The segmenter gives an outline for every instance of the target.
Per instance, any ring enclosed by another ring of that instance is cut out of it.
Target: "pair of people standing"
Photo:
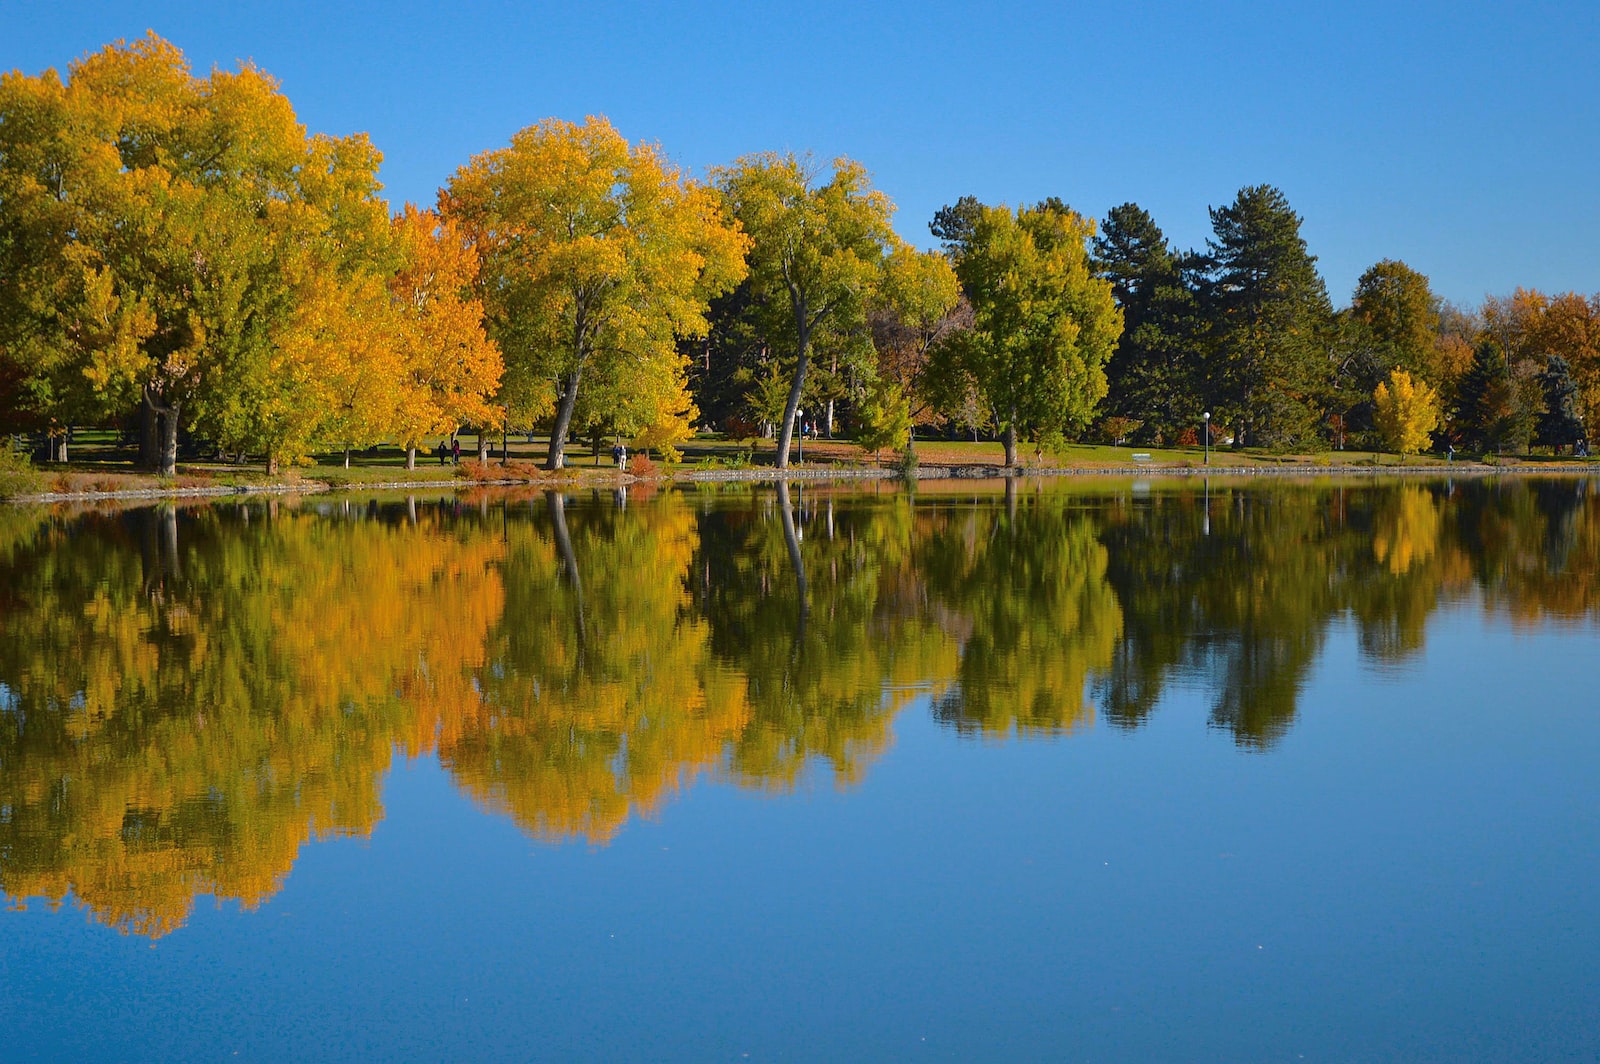
[[[435,450],[440,466],[444,465],[447,455],[453,459],[454,464],[460,465],[460,445],[459,440],[452,438],[449,443],[448,449],[445,441],[441,439]]]

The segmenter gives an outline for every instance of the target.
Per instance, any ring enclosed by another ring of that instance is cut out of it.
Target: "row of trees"
[[[1204,252],[1176,252],[1145,210],[1127,203],[1098,226],[1054,197],[1021,209],[958,199],[932,221],[942,252],[919,252],[894,235],[891,202],[850,159],[825,167],[791,154],[754,153],[693,181],[649,144],[629,144],[603,119],[542,122],[458,169],[432,210],[391,211],[379,195],[378,153],[365,138],[309,135],[274,81],[252,65],[195,78],[178,48],[154,36],[108,47],[57,73],[0,77],[0,428],[51,428],[63,459],[67,425],[122,424],[137,428],[143,462],[170,474],[182,428],[234,453],[266,454],[268,464],[392,439],[408,450],[437,434],[492,429],[548,427],[550,468],[559,468],[573,434],[621,434],[670,451],[702,417],[735,435],[775,434],[784,465],[803,409],[831,435],[840,416],[866,447],[910,445],[916,425],[956,427],[1001,438],[1014,465],[1020,440],[1079,438],[1096,425],[1112,440],[1190,443],[1205,411],[1216,434],[1242,445],[1307,447],[1388,433],[1375,389],[1437,395],[1448,439],[1487,450],[1575,442],[1600,409],[1600,299],[1524,292],[1467,312],[1437,300],[1422,273],[1384,260],[1363,274],[1349,308],[1335,312],[1285,196],[1270,186],[1249,187],[1211,214],[1214,235]]]
[[[719,196],[675,170],[653,146],[629,144],[600,118],[577,125],[551,120],[517,134],[508,148],[478,156],[454,175],[435,212],[408,207],[393,217],[378,192],[379,155],[365,139],[308,135],[273,79],[251,66],[195,78],[178,48],[154,36],[109,47],[72,65],[64,82],[53,72],[0,78],[0,379],[9,428],[134,422],[146,465],[173,472],[180,429],[196,432],[226,451],[266,454],[270,466],[322,449],[396,440],[413,455],[420,439],[469,425],[482,430],[554,417],[551,464],[558,467],[569,428],[595,423],[664,443],[687,434],[695,410],[685,391],[680,338],[704,333],[707,300],[743,279],[749,241],[724,216]]]
[[[1112,383],[1105,410],[1150,442],[1181,440],[1212,410],[1212,423],[1240,443],[1273,446],[1390,442],[1398,450],[1416,449],[1418,436],[1407,445],[1378,391],[1433,394],[1443,442],[1480,450],[1521,450],[1536,442],[1557,447],[1575,444],[1600,414],[1600,296],[1548,295],[1522,289],[1469,310],[1451,305],[1432,292],[1427,277],[1401,261],[1383,260],[1362,273],[1347,309],[1334,311],[1300,232],[1301,220],[1278,189],[1260,186],[1242,190],[1230,205],[1211,211],[1214,235],[1204,252],[1176,252],[1148,213],[1132,203],[1112,209],[1094,243],[1097,267],[1113,284],[1127,324],[1109,370]]]
[[[898,714],[917,704],[963,735],[1059,735],[1097,722],[1136,729],[1160,709],[1173,682],[1204,680],[1212,725],[1247,749],[1270,746],[1291,727],[1330,632],[1350,627],[1369,661],[1392,664],[1419,654],[1439,609],[1468,604],[1529,624],[1600,619],[1600,497],[1583,482],[1531,479],[1517,482],[1184,488],[1138,498],[1076,483],[976,497],[892,494],[875,500],[785,489],[714,500],[664,493],[618,506],[548,493],[427,503],[220,506],[58,516],[0,508],[0,686],[7,700],[0,724],[0,890],[13,899],[74,895],[104,921],[155,935],[181,924],[198,892],[255,904],[274,894],[308,837],[369,833],[382,816],[381,781],[396,752],[436,756],[460,789],[538,838],[604,841],[699,777],[783,792],[820,769],[844,786],[861,780],[888,747]]]

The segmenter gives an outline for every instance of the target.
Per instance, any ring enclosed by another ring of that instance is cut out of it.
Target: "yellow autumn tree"
[[[65,82],[52,70],[35,79],[9,74],[0,85],[0,240],[11,249],[0,295],[0,344],[38,365],[28,382],[38,414],[92,420],[137,413],[142,463],[166,475],[175,472],[179,428],[191,429],[230,452],[266,454],[269,464],[304,455],[320,414],[313,346],[282,342],[296,327],[301,291],[315,274],[381,270],[387,255],[387,208],[377,195],[380,155],[364,137],[333,138],[307,133],[276,80],[250,63],[197,78],[177,46],[150,34],[108,46],[71,64]]]
[[[465,424],[486,428],[499,425],[500,410],[493,400],[504,369],[499,348],[485,333],[482,304],[472,293],[478,266],[477,255],[452,222],[408,204],[393,222],[393,236],[404,263],[389,285],[401,319],[398,330],[402,377],[393,430],[407,453],[407,469],[414,467],[416,447],[426,435],[453,432]]]
[[[1391,373],[1389,380],[1378,385],[1373,395],[1377,425],[1387,444],[1403,459],[1405,455],[1421,451],[1429,444],[1432,432],[1439,423],[1439,402],[1437,392],[1423,381],[1415,380],[1406,371],[1397,369]]]
[[[454,175],[441,198],[442,212],[472,236],[482,260],[480,284],[493,332],[508,361],[508,388],[518,392],[553,392],[556,407],[547,466],[560,469],[578,406],[580,383],[606,381],[622,399],[648,391],[682,371],[686,358],[676,341],[706,333],[708,301],[743,280],[748,239],[722,216],[716,196],[672,167],[655,145],[630,145],[604,118],[590,117],[582,125],[551,119],[517,133],[508,147],[479,155]]]
[[[656,375],[649,380],[638,382],[641,386],[625,397],[624,409],[636,427],[633,442],[635,449],[656,449],[666,461],[675,462],[682,458],[677,446],[691,437],[699,411],[691,396],[684,367],[680,365],[669,372]]]

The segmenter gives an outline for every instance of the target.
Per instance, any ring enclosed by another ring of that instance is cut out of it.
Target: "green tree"
[[[935,346],[970,323],[970,307],[963,304],[958,280],[946,255],[918,251],[901,243],[887,260],[885,275],[871,317],[872,337],[877,356],[877,375],[893,380],[908,401],[911,421],[905,446],[914,447],[914,426],[922,420],[937,418],[936,395],[927,380]]]
[[[52,69],[34,78],[15,72],[0,75],[0,429],[7,432],[60,426],[101,414],[82,369],[87,349],[136,347],[152,328],[147,310],[119,295],[110,271],[86,253],[79,236],[91,219],[83,189],[84,154],[91,150],[90,141],[77,131],[83,122],[73,113],[77,100]]]
[[[1580,411],[1579,389],[1566,359],[1551,354],[1538,378],[1542,393],[1544,410],[1537,420],[1536,438],[1539,443],[1559,448],[1573,444],[1583,436],[1584,426]]]
[[[1079,430],[1089,422],[1108,388],[1104,370],[1123,323],[1109,284],[1092,273],[1086,245],[1094,224],[1071,211],[1044,205],[1015,212],[1006,207],[982,207],[965,250],[955,267],[973,308],[973,326],[939,347],[940,357],[957,362],[960,371],[945,370],[945,377],[969,377],[996,415],[1005,445],[1007,465],[1016,465],[1018,433],[1064,433]]]
[[[1382,377],[1397,368],[1437,386],[1439,382],[1434,355],[1440,328],[1439,301],[1430,289],[1429,278],[1400,261],[1386,259],[1367,269],[1359,278],[1349,311],[1350,317],[1365,327],[1377,349],[1376,366]]]
[[[1430,289],[1427,277],[1396,260],[1384,260],[1367,269],[1360,277],[1349,309],[1337,315],[1329,346],[1329,374],[1326,403],[1341,430],[1360,434],[1376,427],[1372,402],[1373,391],[1395,369],[1405,370],[1413,379],[1438,388],[1452,376],[1445,372],[1439,356],[1441,305]]]
[[[1476,348],[1472,364],[1458,384],[1456,423],[1469,447],[1483,452],[1525,451],[1531,440],[1543,404],[1537,375],[1520,367],[1532,367],[1527,361],[1514,368],[1493,340],[1483,340]]]
[[[947,254],[958,259],[970,244],[977,222],[984,206],[975,197],[968,195],[960,197],[955,203],[939,208],[929,226],[930,231],[934,237],[940,240]]]
[[[1096,271],[1110,283],[1125,324],[1106,370],[1109,390],[1105,408],[1114,415],[1141,420],[1148,436],[1167,442],[1199,423],[1205,397],[1200,376],[1204,352],[1205,321],[1197,298],[1195,273],[1200,264],[1195,257],[1176,254],[1148,212],[1129,202],[1110,210],[1094,243]]]
[[[868,385],[857,411],[858,425],[854,436],[857,446],[879,458],[884,448],[907,444],[912,422],[910,403],[900,386],[890,378],[878,377]]]
[[[1207,385],[1216,420],[1232,426],[1237,445],[1286,446],[1309,440],[1319,415],[1318,396],[1325,384],[1325,338],[1332,314],[1325,287],[1300,232],[1301,220],[1278,189],[1262,184],[1242,189],[1230,205],[1210,210],[1214,236],[1208,243],[1213,267],[1208,303],[1215,333],[1207,368]]]
[[[831,177],[823,184],[808,160],[789,154],[761,153],[744,157],[712,173],[728,210],[753,240],[749,259],[752,296],[765,312],[769,335],[793,352],[793,370],[778,434],[777,465],[787,467],[796,416],[804,391],[813,338],[825,325],[837,334],[847,333],[864,318],[867,295],[880,279],[882,258],[894,239],[890,225],[892,205],[883,193],[872,189],[865,168],[849,159],[836,160]]]

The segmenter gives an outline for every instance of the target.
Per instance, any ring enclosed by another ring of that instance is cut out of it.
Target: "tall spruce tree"
[[[1526,450],[1543,407],[1543,399],[1537,373],[1528,371],[1533,366],[1527,359],[1515,366],[1510,365],[1502,349],[1492,340],[1484,340],[1475,349],[1473,362],[1457,385],[1456,423],[1467,447],[1487,452],[1502,453]]]
[[[1536,433],[1537,442],[1554,447],[1572,445],[1583,436],[1583,424],[1580,413],[1578,388],[1566,359],[1553,355],[1548,358],[1544,369],[1538,376],[1545,409],[1537,420]]]
[[[1215,235],[1209,243],[1213,267],[1208,301],[1214,341],[1210,346],[1206,376],[1215,420],[1232,427],[1238,445],[1286,446],[1304,442],[1313,435],[1320,413],[1320,394],[1326,386],[1326,348],[1332,313],[1326,289],[1300,231],[1301,219],[1276,187],[1261,185],[1241,189],[1232,204],[1209,211]]]
[[[1106,371],[1110,390],[1104,407],[1110,414],[1142,421],[1141,439],[1167,443],[1188,427],[1198,426],[1205,401],[1200,379],[1205,321],[1196,293],[1196,275],[1201,263],[1196,255],[1175,253],[1149,213],[1131,202],[1111,209],[1093,245],[1096,271],[1112,285],[1113,294],[1124,315],[1124,329]]]

